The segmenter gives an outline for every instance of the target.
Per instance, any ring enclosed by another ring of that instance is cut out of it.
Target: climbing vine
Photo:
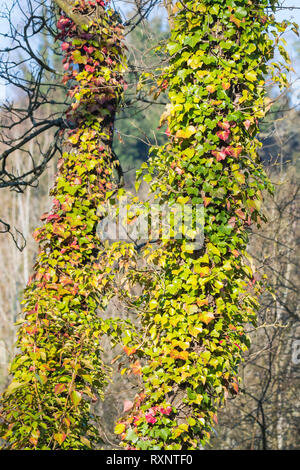
[[[115,113],[121,101],[125,84],[123,77],[126,64],[123,41],[123,30],[118,17],[103,0],[75,1],[72,10],[75,18],[85,18],[81,25],[76,24],[62,12],[58,22],[58,35],[64,55],[63,61],[65,72],[63,82],[67,85],[72,103],[66,117],[69,127],[65,137],[65,151],[58,163],[58,173],[55,185],[51,192],[53,199],[52,211],[41,216],[45,225],[35,231],[34,237],[39,244],[39,253],[33,275],[26,288],[23,302],[24,310],[19,324],[17,344],[19,351],[10,367],[13,378],[1,399],[1,436],[5,443],[3,447],[13,449],[88,449],[100,442],[96,417],[91,414],[91,406],[102,393],[110,374],[101,359],[101,336],[111,328],[117,335],[119,327],[111,321],[108,325],[96,312],[102,306],[99,298],[105,266],[96,262],[104,247],[96,236],[96,228],[99,221],[97,210],[105,200],[106,192],[119,186],[120,169],[112,151],[112,143]]]
[[[153,148],[149,162],[138,171],[138,177],[148,182],[153,196],[158,203],[204,205],[204,242],[202,248],[194,250],[185,238],[177,240],[174,231],[172,239],[146,245],[140,253],[146,262],[130,272],[131,282],[143,285],[143,295],[129,300],[136,306],[142,326],[141,341],[127,340],[124,349],[141,376],[143,385],[132,407],[114,428],[126,449],[192,449],[198,449],[209,441],[219,408],[230,394],[236,395],[239,389],[238,368],[244,352],[249,346],[249,339],[245,331],[247,324],[255,324],[259,296],[263,283],[246,252],[249,230],[265,219],[262,206],[263,192],[274,190],[259,161],[257,151],[260,146],[257,136],[260,119],[264,117],[271,102],[266,96],[267,76],[281,87],[288,86],[286,75],[290,62],[280,38],[289,25],[295,30],[296,25],[276,22],[274,14],[278,2],[274,0],[194,0],[177,2],[173,12],[173,28],[166,49],[169,56],[169,66],[162,74],[158,83],[159,91],[168,88],[170,103],[162,117],[167,123],[168,143],[159,148]],[[285,62],[272,62],[277,45]]]
[[[160,123],[167,122],[168,143],[152,149],[150,161],[138,171],[137,185],[143,178],[150,186],[151,198],[144,204],[121,188],[122,172],[112,149],[115,114],[122,100],[126,62],[121,21],[103,0],[75,0],[61,15],[57,25],[64,55],[65,82],[72,104],[66,117],[69,127],[54,189],[52,211],[43,215],[44,225],[34,233],[40,249],[34,272],[25,291],[23,316],[18,322],[18,352],[11,366],[12,381],[1,398],[1,435],[8,449],[83,449],[96,447],[101,440],[91,405],[104,390],[110,374],[101,357],[101,338],[107,332],[114,343],[121,342],[129,363],[121,372],[140,377],[140,389],[134,402],[114,428],[125,449],[196,449],[208,442],[219,408],[230,393],[238,393],[238,366],[249,343],[244,326],[255,321],[262,283],[246,252],[249,229],[263,221],[262,192],[273,189],[257,157],[259,120],[264,117],[270,104],[266,97],[266,74],[281,87],[286,87],[289,58],[281,43],[281,35],[291,24],[276,22],[274,16],[277,0],[209,0],[179,1],[173,9],[171,36],[164,51],[169,57],[168,67],[161,72],[155,96],[168,88],[169,103]],[[140,203],[140,212],[149,208],[151,199],[170,205],[204,205],[204,244],[195,250],[185,237],[176,237],[175,228],[170,239],[151,240],[140,245],[128,242],[103,243],[96,233],[98,222],[105,213],[107,200],[114,208],[125,194],[129,199],[126,225],[138,218],[132,211],[133,204]],[[105,320],[100,314],[113,296],[118,296],[126,306],[137,314],[139,321],[125,327],[117,320]],[[277,46],[285,62],[271,62]],[[141,295],[134,295],[135,284],[139,286]],[[63,9],[65,0],[54,0]]]

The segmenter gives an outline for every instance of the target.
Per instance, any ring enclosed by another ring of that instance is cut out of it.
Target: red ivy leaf
[[[218,131],[216,135],[222,140],[226,142],[228,139],[230,135],[230,131]]]
[[[212,155],[217,158],[215,159],[218,161],[224,160],[226,157],[226,152],[224,151],[212,151]]]

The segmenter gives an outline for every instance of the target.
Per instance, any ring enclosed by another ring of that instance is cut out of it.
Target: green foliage
[[[19,351],[11,366],[12,381],[5,391],[1,400],[1,437],[5,440],[4,448],[15,449],[89,449],[99,441],[96,419],[91,412],[91,405],[102,394],[109,377],[109,372],[102,362],[100,339],[111,327],[115,335],[119,334],[117,325],[103,320],[96,311],[99,306],[99,293],[104,284],[105,264],[99,266],[95,257],[104,250],[96,235],[98,220],[97,209],[105,200],[105,193],[117,186],[114,176],[115,164],[111,149],[112,143],[113,113],[123,96],[124,81],[123,76],[126,63],[123,53],[122,28],[114,19],[113,11],[105,9],[101,20],[91,21],[90,26],[83,31],[65,16],[61,16],[58,23],[62,48],[65,52],[64,65],[66,73],[62,82],[70,84],[69,95],[74,99],[67,116],[74,125],[74,129],[69,131],[65,143],[65,152],[58,163],[58,175],[53,191],[53,207],[51,213],[41,216],[45,224],[34,233],[40,249],[34,272],[25,291],[23,317],[18,322],[19,327],[17,344]],[[76,9],[83,14],[89,14],[91,7],[83,4]],[[95,38],[101,34],[101,50]]]
[[[100,440],[90,405],[103,391],[110,375],[101,358],[101,336],[107,333],[114,343],[121,341],[130,366],[121,373],[131,372],[140,378],[140,391],[131,409],[118,423],[115,430],[127,449],[195,449],[208,442],[217,410],[229,394],[238,392],[238,366],[249,343],[244,327],[246,323],[254,323],[261,284],[247,260],[248,228],[261,222],[262,190],[273,190],[257,158],[258,119],[266,114],[265,74],[270,71],[275,82],[284,87],[286,79],[281,67],[276,75],[277,64],[266,65],[272,58],[281,33],[288,27],[287,23],[277,24],[266,8],[277,4],[276,0],[245,1],[233,0],[199,0],[176,4],[173,30],[165,50],[169,55],[169,65],[157,81],[156,98],[168,88],[170,102],[160,122],[168,122],[168,143],[154,148],[148,165],[144,163],[137,175],[150,184],[151,198],[160,203],[203,204],[205,220],[203,247],[195,252],[186,239],[163,240],[155,244],[152,240],[139,250],[133,243],[118,242],[103,245],[95,234],[100,210],[107,199],[114,206],[126,192],[115,180],[116,163],[111,149],[115,112],[123,96],[125,63],[122,30],[115,15],[106,7],[97,20],[81,30],[63,15],[59,21],[66,74],[63,81],[70,85],[69,95],[74,101],[67,117],[74,125],[66,140],[66,150],[58,165],[52,212],[43,216],[44,225],[34,233],[41,248],[33,276],[27,287],[24,300],[24,318],[19,321],[18,344],[20,352],[11,365],[13,379],[1,399],[1,435],[9,449],[84,449],[95,447]],[[102,319],[97,310],[103,311],[112,297],[117,294],[130,309],[138,313],[139,322],[135,330],[132,324]],[[76,3],[77,13],[90,14],[90,5]],[[155,76],[148,73],[141,81],[141,87]],[[132,288],[137,283],[143,294],[135,295]],[[139,201],[131,195],[129,206]],[[286,51],[279,49],[287,62]],[[97,3],[103,6],[102,0],[90,0]]]
[[[249,339],[245,333],[245,324],[254,324],[262,283],[247,259],[246,251],[249,228],[260,224],[264,217],[261,212],[262,192],[266,190],[272,192],[272,187],[259,162],[257,151],[260,145],[256,137],[259,119],[265,116],[268,106],[265,79],[267,73],[283,88],[287,83],[284,67],[271,62],[281,34],[290,25],[286,22],[277,23],[267,6],[274,10],[278,1],[259,0],[259,2],[231,0],[199,0],[176,4],[174,11],[174,26],[167,47],[171,62],[157,84],[163,90],[168,83],[170,103],[163,117],[168,123],[169,142],[161,147],[153,147],[149,164],[138,170],[138,177],[147,181],[157,202],[203,204],[205,213],[204,246],[195,252],[185,240],[162,241],[158,246],[148,244],[142,251],[146,268],[131,273],[131,280],[143,286],[143,297],[130,299],[139,311],[142,326],[140,343],[128,342],[126,351],[132,361],[141,360],[142,393],[138,396],[132,410],[118,423],[117,432],[121,432],[123,445],[130,449],[195,449],[208,442],[218,409],[230,393],[238,393],[238,368],[243,353],[249,346]],[[286,52],[280,47],[285,62],[289,62]],[[169,413],[162,415],[161,409],[168,409]]]

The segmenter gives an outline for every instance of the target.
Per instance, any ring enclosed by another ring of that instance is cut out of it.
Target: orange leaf
[[[222,87],[224,90],[228,90],[230,87],[230,83],[228,82],[226,83],[222,83]]]
[[[29,441],[35,446],[37,445],[40,434],[40,431],[38,429],[34,429],[36,430],[33,430],[30,438]]]
[[[175,349],[170,352],[170,356],[175,359],[180,359],[187,360],[189,356],[189,355],[188,351],[179,351]]]
[[[241,21],[233,15],[230,16],[230,21],[236,24],[237,27],[239,28],[241,24]]]
[[[66,438],[66,434],[64,433],[57,433],[53,436],[54,438],[58,443],[60,445],[63,443]]]
[[[204,207],[207,207],[210,203],[212,199],[213,198],[204,197],[203,201],[204,199]]]
[[[128,356],[130,356],[134,354],[136,352],[137,348],[130,348],[126,346],[124,346],[123,349]]]
[[[61,276],[60,279],[60,283],[64,286],[68,285],[72,285],[73,283],[73,281],[69,278],[65,276]]]
[[[206,85],[206,90],[210,93],[214,93],[216,91],[216,87],[212,85],[208,85],[207,87]]]
[[[208,324],[215,318],[213,313],[211,312],[204,312],[199,315],[200,322],[201,321],[207,325]]]
[[[134,375],[140,375],[138,376],[142,375],[142,369],[139,361],[136,361],[135,363],[130,366]]]
[[[197,305],[200,307],[204,305],[208,305],[208,299],[198,299],[197,301]]]

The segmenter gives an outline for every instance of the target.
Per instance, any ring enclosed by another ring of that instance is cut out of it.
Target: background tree
[[[67,92],[67,83],[62,81],[64,73],[60,45],[56,38],[57,4],[51,0],[15,0],[6,3],[1,15],[4,30],[1,34],[3,46],[0,50],[1,63],[0,72],[0,79],[9,91],[9,97],[1,104],[0,117],[1,132],[0,139],[0,188],[8,188],[22,193],[26,187],[36,185],[51,159],[61,153],[61,132],[73,126],[64,117],[70,102]],[[146,19],[155,6],[159,4],[159,0],[147,0],[142,3],[138,1],[127,2],[127,5],[132,5],[132,13],[124,23],[127,28],[127,34],[135,33],[135,26],[140,25],[140,35],[149,37],[150,32],[141,33],[141,24],[145,25]],[[142,60],[143,51],[140,55],[140,64],[135,55],[135,47],[131,47],[131,76],[133,82],[128,90],[128,107],[135,116],[146,98],[142,94],[136,96],[134,83],[136,75],[145,65]],[[26,168],[25,172],[19,173],[15,164],[15,154],[25,162],[18,168]],[[1,221],[1,232],[11,232],[9,221]],[[145,136],[141,136],[139,142],[144,142],[142,146],[141,159],[145,158]],[[131,159],[122,147],[123,162]],[[20,18],[17,24],[12,18]],[[155,138],[155,133],[151,132],[151,138]],[[119,8],[125,6],[119,1]],[[124,132],[132,135],[132,130]],[[133,165],[128,162],[127,169]],[[143,105],[150,106],[147,102]],[[12,230],[12,235],[17,236]]]
[[[262,158],[266,161],[272,162],[269,171],[276,188],[274,197],[265,199],[265,210],[268,215],[268,221],[261,230],[251,235],[251,253],[256,264],[268,277],[268,281],[271,291],[263,296],[259,316],[259,329],[251,331],[252,347],[243,367],[244,384],[240,396],[228,404],[220,417],[220,422],[216,429],[218,435],[213,442],[214,448],[261,449],[292,449],[299,448],[299,376],[295,346],[299,338],[299,311],[297,298],[299,275],[299,236],[298,232],[299,210],[299,139],[296,131],[300,113],[294,109],[288,110],[291,105],[288,98],[273,108],[261,137],[263,143]],[[287,110],[284,112],[278,111],[278,108]]]

